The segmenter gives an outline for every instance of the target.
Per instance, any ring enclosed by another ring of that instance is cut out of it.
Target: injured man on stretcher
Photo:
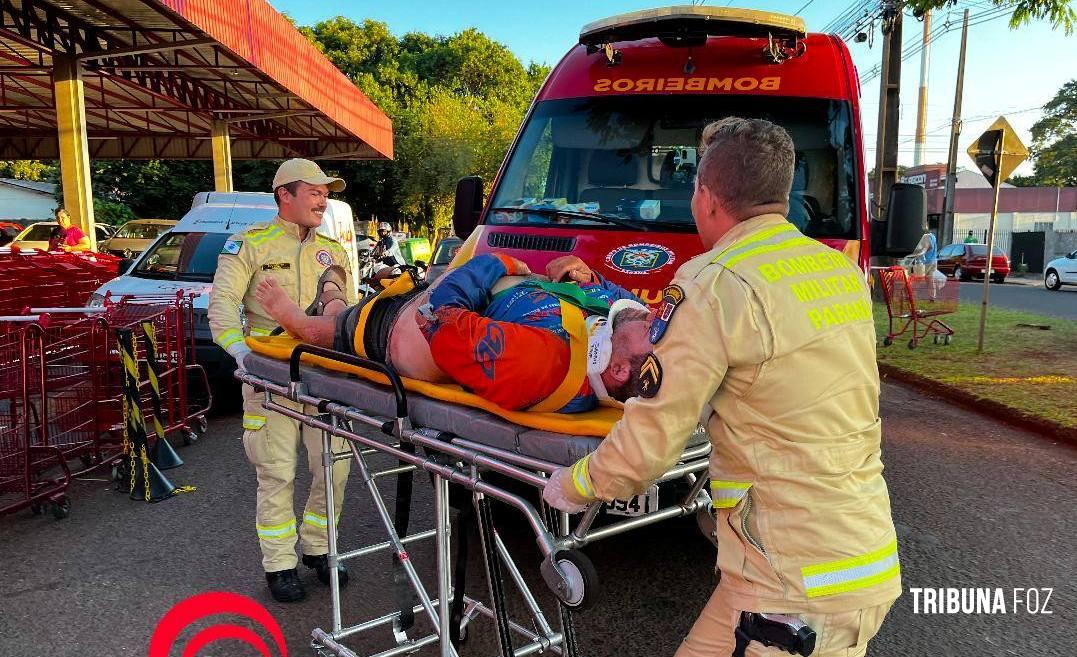
[[[640,369],[652,347],[648,336],[651,314],[635,295],[594,273],[576,256],[564,256],[549,263],[545,276],[532,274],[525,263],[502,254],[479,255],[424,289],[405,274],[380,294],[368,296],[352,307],[338,300],[319,304],[321,315],[309,316],[292,301],[277,281],[269,277],[260,283],[255,295],[268,314],[294,337],[308,343],[386,363],[404,377],[436,383],[453,382],[505,409],[571,413],[593,410],[603,398],[622,401],[637,394]]]

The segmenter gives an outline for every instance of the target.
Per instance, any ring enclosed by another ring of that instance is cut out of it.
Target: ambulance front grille
[[[572,252],[575,245],[575,237],[563,237],[500,232],[491,232],[487,239],[488,246],[494,248],[562,252]]]

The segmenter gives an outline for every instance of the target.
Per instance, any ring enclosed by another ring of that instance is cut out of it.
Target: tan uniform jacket
[[[654,397],[631,399],[623,416],[597,450],[573,467],[573,489],[565,492],[575,500],[624,498],[641,491],[676,462],[703,411],[713,448],[710,467],[712,497],[718,514],[719,563],[723,586],[739,609],[765,611],[835,611],[865,608],[897,598],[901,589],[894,529],[880,455],[879,386],[871,305],[863,274],[844,255],[802,235],[780,215],[762,215],[739,224],[708,252],[684,264],[673,281],[685,295],[653,351],[663,370],[663,379]]]
[[[352,290],[350,262],[343,247],[335,240],[310,230],[306,239],[300,242],[298,225],[283,220],[279,216],[267,224],[255,224],[230,238],[219,256],[208,308],[208,316],[214,340],[234,356],[249,351],[243,339],[246,334],[265,335],[278,326],[265,312],[254,296],[258,282],[267,277],[274,277],[301,308],[306,308],[318,295],[317,280],[327,267],[334,264],[342,266],[349,275],[345,291],[350,305],[356,301]],[[246,327],[241,318],[241,306],[246,319]]]

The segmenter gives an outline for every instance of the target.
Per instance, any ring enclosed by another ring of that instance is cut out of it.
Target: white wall
[[[53,220],[53,210],[58,206],[58,202],[52,195],[19,188],[5,184],[0,184],[0,219],[19,219],[23,218],[41,220]]]

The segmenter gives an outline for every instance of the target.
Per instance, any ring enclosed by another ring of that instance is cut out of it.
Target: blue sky
[[[357,21],[369,18],[385,22],[396,35],[415,30],[445,36],[473,26],[508,46],[523,62],[536,61],[554,65],[575,42],[580,27],[590,21],[628,11],[662,5],[658,2],[595,0],[541,0],[537,2],[474,0],[469,2],[400,0],[371,2],[366,0],[269,0],[276,9],[291,14],[300,24],[311,24],[340,14]],[[1011,32],[1004,16],[970,28],[962,115],[965,119],[959,149],[961,153],[999,114],[1005,114],[1027,145],[1031,141],[1029,130],[1040,114],[1039,108],[1068,80],[1077,77],[1077,35],[1068,38],[1045,23],[1036,23]],[[928,133],[926,162],[945,161],[954,96],[962,8],[968,7],[973,15],[990,7],[987,1],[963,1],[956,7],[936,13],[935,26],[948,20],[957,27],[931,43],[927,125]],[[903,63],[899,162],[912,165],[920,64],[918,54]],[[878,106],[878,79],[864,84],[862,106],[868,162],[873,162]],[[810,31],[819,31],[851,3],[846,0],[814,0],[802,13]],[[849,45],[862,76],[881,60],[880,43],[877,38],[872,48],[867,43]],[[737,0],[733,4],[742,7],[792,13],[804,6],[807,0]],[[906,44],[921,37],[922,24],[907,18],[904,24]],[[958,165],[971,166],[963,154]],[[713,0],[706,4],[725,5],[725,0]],[[1027,163],[1017,173],[1031,173]]]

